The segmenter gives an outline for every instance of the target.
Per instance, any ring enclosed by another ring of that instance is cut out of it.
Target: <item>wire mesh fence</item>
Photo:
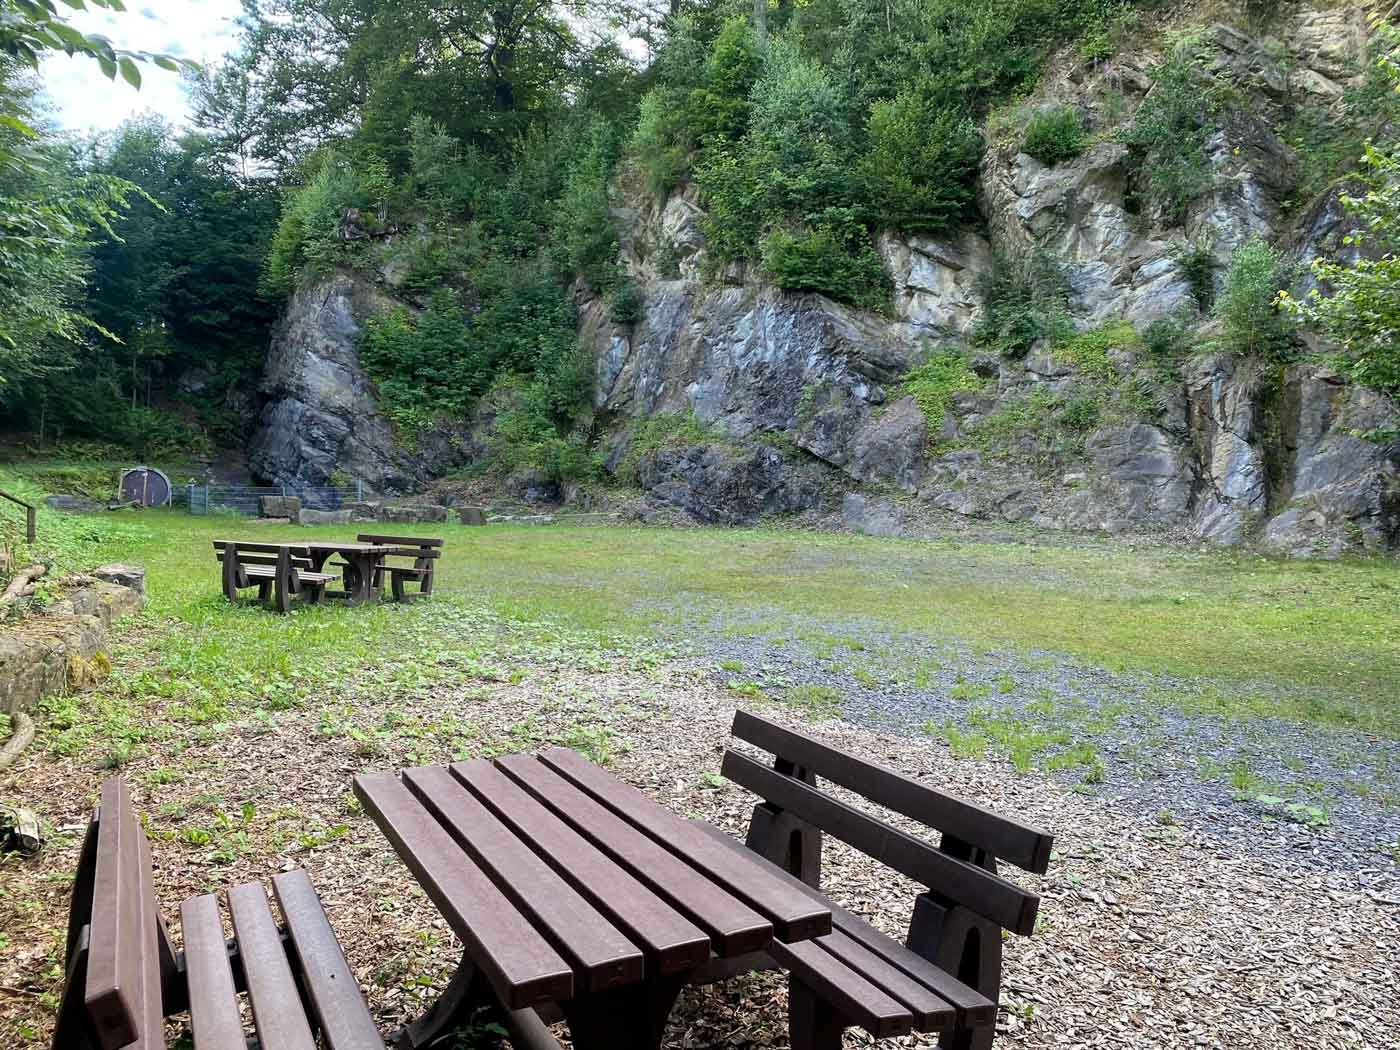
[[[249,516],[259,516],[263,509],[263,500],[268,497],[298,497],[303,508],[317,510],[338,510],[348,503],[363,501],[365,492],[361,482],[347,486],[259,486],[192,483],[177,488],[172,500],[173,505],[186,507],[193,515],[226,514]]]

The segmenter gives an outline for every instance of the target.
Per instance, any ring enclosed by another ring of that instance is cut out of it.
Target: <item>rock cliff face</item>
[[[1209,143],[1212,180],[1178,225],[1139,210],[1138,174],[1126,146],[1105,137],[1077,159],[1049,167],[993,136],[983,163],[979,194],[988,229],[944,241],[885,233],[879,245],[895,290],[893,319],[860,314],[815,296],[783,294],[731,267],[719,285],[704,283],[703,211],[692,190],[620,211],[625,261],[646,290],[645,318],[632,328],[613,327],[601,302],[584,303],[581,332],[598,353],[598,411],[623,421],[635,417],[689,413],[726,435],[735,446],[727,458],[670,450],[641,479],[657,498],[710,520],[749,520],[785,487],[769,467],[742,498],[754,438],[776,436],[799,451],[785,461],[788,474],[821,463],[856,484],[896,487],[939,509],[978,518],[1114,532],[1154,530],[1226,544],[1249,542],[1300,555],[1400,545],[1400,415],[1393,404],[1317,365],[1270,366],[1210,354],[1189,358],[1171,380],[1137,381],[1146,370],[1129,345],[1108,352],[1120,382],[1146,385],[1155,404],[1137,418],[1114,418],[1070,441],[1064,426],[998,428],[989,443],[987,422],[1023,418],[1028,405],[1071,403],[1088,381],[1075,366],[1040,348],[1020,362],[973,357],[981,388],[954,394],[934,435],[914,399],[900,396],[901,379],[937,344],[965,345],[982,311],[978,289],[996,248],[1013,255],[1046,250],[1068,273],[1074,322],[1082,331],[1125,320],[1138,326],[1196,311],[1191,285],[1176,262],[1176,249],[1186,241],[1211,246],[1219,279],[1234,250],[1256,235],[1284,245],[1301,262],[1345,251],[1346,220],[1335,187],[1292,219],[1297,159],[1277,134],[1287,102],[1334,106],[1362,70],[1367,26],[1359,6],[1298,6],[1271,39],[1257,39],[1224,24],[1208,29],[1213,75],[1249,97]],[[1158,56],[1146,51],[1096,66],[1070,64],[1052,71],[1032,105],[1075,104],[1095,129],[1107,125],[1106,98],[1135,108],[1153,88],[1146,71]],[[730,493],[733,515],[696,510],[692,476],[703,491]],[[776,509],[797,509],[804,501],[783,498]]]
[[[262,404],[247,457],[253,474],[269,484],[285,484],[298,491],[307,486],[327,486],[336,472],[363,481],[373,492],[394,493],[406,491],[463,461],[465,452],[455,433],[433,432],[419,435],[411,451],[400,443],[379,409],[374,385],[360,364],[356,344],[364,321],[396,303],[372,282],[355,274],[337,273],[296,291],[275,331],[258,392]]]
[[[1367,24],[1359,4],[1302,3],[1286,8],[1268,38],[1220,24],[1207,29],[1213,75],[1239,98],[1208,145],[1210,181],[1178,221],[1147,207],[1138,164],[1112,134],[1155,89],[1147,71],[1161,56],[1148,45],[1099,64],[1063,58],[1026,106],[1073,105],[1099,136],[1083,155],[1050,167],[1019,151],[1019,136],[990,133],[980,177],[981,228],[943,239],[884,232],[878,246],[895,291],[891,316],[868,315],[813,295],[783,294],[740,265],[707,278],[703,204],[693,188],[616,209],[624,262],[642,289],[646,308],[634,326],[613,325],[605,303],[580,291],[580,335],[598,361],[596,407],[610,464],[624,462],[636,419],[693,416],[711,436],[642,455],[636,475],[652,498],[707,522],[750,523],[763,515],[845,504],[852,526],[887,534],[898,524],[879,494],[894,489],[931,508],[974,518],[1116,533],[1150,531],[1226,544],[1252,543],[1298,555],[1400,546],[1400,414],[1394,404],[1317,364],[1269,365],[1199,352],[1165,376],[1129,338],[1110,348],[1097,375],[1043,345],[1018,362],[973,352],[970,339],[983,311],[980,290],[997,254],[1049,253],[1067,272],[1073,323],[1082,332],[1197,313],[1193,288],[1177,261],[1183,243],[1210,246],[1218,285],[1233,251],[1256,235],[1281,245],[1303,265],[1317,257],[1345,257],[1348,222],[1335,186],[1310,203],[1296,201],[1298,159],[1278,132],[1297,103],[1334,108],[1364,70]],[[341,274],[296,294],[277,333],[261,388],[261,422],[250,457],[256,473],[275,481],[322,484],[337,467],[385,490],[407,489],[473,455],[472,443],[427,434],[412,454],[396,446],[353,349],[361,322],[387,300],[377,282]],[[903,386],[906,375],[940,345],[965,350],[974,379],[951,394],[936,431]],[[1112,409],[1093,417],[1072,409],[1107,383],[1115,391]],[[1198,318],[1193,338],[1207,343],[1212,331]]]

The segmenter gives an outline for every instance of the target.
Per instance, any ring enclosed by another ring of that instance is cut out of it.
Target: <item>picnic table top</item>
[[[831,932],[831,909],[793,886],[760,860],[716,841],[704,826],[686,820],[567,748],[556,748],[539,755],[517,755],[355,777],[356,794],[464,945],[467,953],[503,1003],[513,1010],[689,972],[715,956],[732,957],[765,949],[773,940],[802,941]]]
[[[337,552],[345,552],[367,554],[389,553],[402,550],[411,545],[402,543],[367,543],[355,541],[318,540],[271,540],[260,538],[256,540],[234,540],[220,539],[214,541],[215,545],[234,544],[256,544],[267,547],[326,550]]]

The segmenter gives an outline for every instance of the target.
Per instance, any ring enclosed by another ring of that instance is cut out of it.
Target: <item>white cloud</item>
[[[45,87],[53,102],[53,115],[62,127],[85,133],[114,128],[130,116],[150,110],[178,125],[186,123],[190,101],[179,75],[148,64],[143,67],[143,84],[138,92],[119,78],[109,82],[92,59],[58,54],[46,58],[42,70]],[[138,9],[118,13],[96,10],[72,13],[71,23],[83,32],[106,35],[117,48],[164,53],[205,63],[216,61],[230,50],[236,39],[234,20],[242,11],[239,0],[152,0]]]

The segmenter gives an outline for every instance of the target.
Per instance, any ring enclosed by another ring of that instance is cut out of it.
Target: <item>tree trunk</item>
[[[768,0],[754,0],[754,22],[755,38],[760,50],[766,49],[767,37],[768,5]]]

